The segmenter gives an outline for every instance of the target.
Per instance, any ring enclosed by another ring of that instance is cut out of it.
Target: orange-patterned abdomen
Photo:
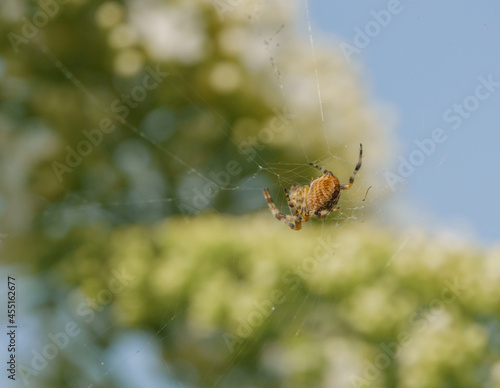
[[[332,173],[325,173],[325,174],[314,180],[311,184],[306,203],[307,203],[307,207],[310,212],[314,212],[322,209],[329,208],[337,204],[340,193],[340,184],[337,178]]]

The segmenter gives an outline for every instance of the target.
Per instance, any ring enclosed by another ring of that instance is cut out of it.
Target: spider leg
[[[352,184],[353,184],[356,173],[360,170],[362,164],[362,160],[363,148],[361,143],[360,146],[359,160],[349,180],[349,184],[341,185],[341,189],[343,190],[347,190],[351,188]]]
[[[288,205],[290,209],[290,211],[296,215],[299,215],[299,210],[295,208],[295,206],[291,200],[290,199],[289,194],[287,189],[284,189]]]
[[[325,174],[332,174],[331,172],[320,166],[314,163],[311,162],[308,164],[318,169],[324,173]]]
[[[263,192],[269,208],[275,218],[284,223],[294,230],[301,230],[301,218],[291,215],[285,215],[280,212],[274,203],[270,194],[269,189],[265,189]]]
[[[307,196],[307,192],[303,192],[300,199],[300,211],[299,215],[300,219],[303,219],[303,222],[307,222],[309,219],[309,215],[306,204]]]

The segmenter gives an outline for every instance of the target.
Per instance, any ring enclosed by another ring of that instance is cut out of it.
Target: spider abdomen
[[[316,179],[311,183],[309,192],[306,201],[307,207],[310,212],[314,212],[331,208],[337,204],[340,194],[340,184],[337,178],[331,173],[325,174]]]

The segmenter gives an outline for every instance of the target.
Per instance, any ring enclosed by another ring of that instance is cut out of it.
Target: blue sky
[[[314,38],[319,42],[326,35],[335,35],[337,42],[331,39],[323,40],[334,46],[344,41],[354,47],[356,35],[367,29],[373,37],[368,36],[369,43],[351,56],[352,60],[361,65],[371,84],[370,91],[375,99],[391,105],[396,109],[398,118],[396,132],[399,149],[395,155],[407,159],[418,148],[415,141],[430,138],[437,127],[442,129],[447,140],[436,144],[435,148],[407,179],[406,183],[396,183],[396,190],[412,209],[407,215],[418,223],[432,222],[431,230],[437,225],[468,232],[470,239],[490,243],[500,242],[500,208],[498,201],[500,190],[499,172],[500,162],[500,92],[500,2],[491,0],[478,2],[458,1],[421,2],[413,0],[356,2],[347,0],[331,2],[310,0],[309,4]],[[414,155],[414,161],[418,162],[418,155]]]

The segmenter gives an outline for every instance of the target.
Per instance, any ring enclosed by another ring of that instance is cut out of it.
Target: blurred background
[[[467,387],[500,387],[500,286],[499,209],[496,204],[498,156],[496,152],[500,77],[497,45],[499,4],[490,0],[477,5],[447,1],[437,4],[391,0],[371,3],[267,0],[104,1],[90,0],[1,1],[0,7],[0,241],[2,298],[7,298],[7,277],[16,278],[16,381],[2,368],[2,386],[63,387]],[[277,206],[287,214],[284,190],[320,175],[308,162],[320,163],[346,184],[358,160],[360,142],[364,149],[362,166],[351,189],[342,193],[338,210],[324,220],[311,220],[297,233],[275,219],[269,211],[261,190],[268,187]],[[2,363],[8,361],[8,335],[1,336]],[[1,312],[2,327],[7,331],[7,309]]]

